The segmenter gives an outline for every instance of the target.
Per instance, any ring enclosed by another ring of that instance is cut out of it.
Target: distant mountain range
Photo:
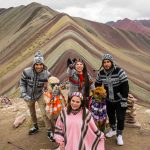
[[[67,80],[66,69],[66,63],[68,58],[81,57],[85,62],[89,72],[94,79],[97,74],[92,70],[98,70],[101,64],[101,58],[104,53],[109,53],[114,57],[116,64],[122,67],[126,71],[129,78],[130,88],[130,92],[139,99],[148,102],[150,97],[150,80],[149,76],[150,72],[150,48],[149,21],[133,21],[126,19],[117,23],[110,23],[104,24],[70,16],[68,14],[60,13],[46,6],[36,3],[32,3],[26,6],[13,7],[6,9],[0,9],[0,81],[0,95],[6,95],[14,97],[19,97],[19,81],[21,73],[24,68],[32,65],[34,53],[40,49],[44,56],[46,65],[53,75],[58,77],[62,81]],[[138,33],[133,30],[129,30],[129,28],[123,28],[114,27],[115,24],[120,24],[124,24],[120,22],[124,22],[125,26],[130,26],[131,21],[133,25],[142,26],[142,28],[138,29],[142,32]],[[128,21],[130,25],[126,25]]]
[[[126,18],[122,20],[118,20],[117,22],[115,22],[112,21],[107,23],[105,24],[112,26],[110,27],[114,27],[120,29],[131,31],[136,33],[140,33],[150,35],[150,20],[130,20]]]

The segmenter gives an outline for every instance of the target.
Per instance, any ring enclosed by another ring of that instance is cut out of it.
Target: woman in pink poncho
[[[105,138],[103,132],[100,131],[96,126],[90,112],[84,107],[84,102],[82,94],[79,92],[73,92],[71,96],[71,100],[67,107],[62,110],[57,120],[56,125],[54,139],[55,137],[56,142],[60,144],[60,149],[63,150],[104,150],[105,148],[104,144]]]

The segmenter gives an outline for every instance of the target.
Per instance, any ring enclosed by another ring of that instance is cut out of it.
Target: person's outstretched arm
[[[62,119],[61,115],[63,114],[60,114],[56,122],[55,129],[54,140],[55,138],[56,142],[60,144],[60,149],[63,149],[64,147],[64,133],[65,135],[64,130],[64,122],[63,124]]]

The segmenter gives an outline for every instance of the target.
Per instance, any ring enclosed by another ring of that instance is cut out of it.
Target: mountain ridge
[[[127,18],[124,18],[126,19],[115,21],[117,22],[111,21],[112,22],[107,22],[106,24],[112,27],[114,27],[118,29],[121,29],[131,31],[137,33],[145,34],[150,35],[150,20],[131,20]]]
[[[80,18],[72,17],[67,14],[54,11],[46,6],[36,3],[32,3],[27,6],[21,6],[16,8],[6,9],[5,12],[0,15],[0,27],[4,22],[1,21],[7,20],[7,28],[9,28],[10,33],[4,28],[0,28],[0,33],[3,32],[4,38],[0,35],[0,44],[2,45],[0,49],[0,79],[1,77],[0,84],[1,88],[0,95],[4,95],[19,96],[19,92],[18,85],[22,70],[32,64],[33,57],[35,52],[40,49],[44,56],[46,65],[53,75],[57,76],[62,82],[67,80],[66,65],[67,58],[72,57],[70,58],[78,57],[82,58],[86,64],[89,72],[95,80],[96,74],[93,70],[99,70],[101,58],[104,53],[110,53],[114,58],[115,62],[127,72],[130,84],[130,92],[143,101],[149,102],[150,92],[150,81],[148,77],[150,72],[149,64],[150,65],[149,59],[150,55],[149,51],[150,47],[150,37],[146,34],[140,34],[115,28],[101,23],[91,21]],[[7,13],[11,10],[15,14],[21,12],[19,18],[14,22],[8,19],[12,14]],[[26,11],[20,11],[25,9]]]

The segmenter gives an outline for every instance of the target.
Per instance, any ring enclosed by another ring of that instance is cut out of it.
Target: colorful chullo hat
[[[82,93],[78,92],[74,92],[71,94],[71,98],[75,96],[80,98],[82,101],[83,99]]]

